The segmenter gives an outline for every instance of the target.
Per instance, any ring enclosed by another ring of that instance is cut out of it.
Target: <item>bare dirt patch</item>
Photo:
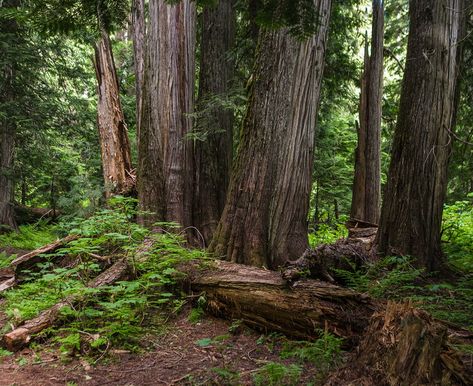
[[[186,311],[169,324],[165,334],[161,336],[148,336],[145,343],[150,350],[139,354],[130,353],[124,350],[111,351],[107,357],[94,366],[81,357],[65,363],[56,349],[42,347],[36,352],[30,348],[0,359],[0,385],[36,386],[63,385],[71,384],[92,386],[105,385],[205,385],[252,384],[254,375],[259,368],[272,361],[288,364],[294,363],[289,360],[282,361],[279,356],[283,338],[273,337],[264,337],[255,331],[240,327],[234,334],[229,332],[230,322],[206,316],[200,323],[189,323]],[[306,364],[300,380],[301,384],[306,384],[314,379],[317,374],[315,367]]]

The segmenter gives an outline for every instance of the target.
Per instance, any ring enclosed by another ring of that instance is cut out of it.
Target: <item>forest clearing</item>
[[[0,2],[0,385],[442,385],[472,385],[473,381],[473,0],[69,0],[4,0]]]

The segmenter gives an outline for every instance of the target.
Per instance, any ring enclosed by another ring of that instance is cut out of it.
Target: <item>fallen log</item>
[[[36,317],[23,323],[22,325],[16,328],[2,337],[2,343],[9,351],[17,351],[29,343],[32,335],[40,332],[49,327],[53,326],[60,316],[60,310],[65,307],[75,303],[80,300],[78,295],[72,295],[67,297],[50,308],[42,312]],[[129,266],[127,260],[123,258],[114,263],[111,267],[100,274],[94,279],[88,283],[88,287],[92,288],[96,288],[112,284],[116,281],[121,279],[127,274]]]
[[[336,335],[351,340],[360,336],[368,324],[371,316],[380,307],[380,303],[376,302],[366,295],[322,281],[312,280],[301,280],[290,285],[276,272],[217,260],[209,269],[199,270],[192,266],[180,268],[187,273],[192,292],[205,293],[208,308],[211,313],[229,318],[240,319],[250,326],[267,331],[277,331],[293,337],[307,339],[317,337],[322,329],[327,328]]]
[[[78,239],[79,235],[68,235],[67,237],[60,239],[49,244],[41,247],[35,250],[18,257],[12,261],[10,266],[17,272],[24,269],[28,268],[37,263],[42,259],[40,255],[53,252],[59,248],[74,240]]]
[[[472,384],[468,367],[449,345],[449,339],[446,326],[430,317],[426,312],[417,309],[408,304],[384,303],[347,289],[326,282],[314,280],[303,280],[289,284],[276,272],[224,262],[216,262],[211,266],[202,270],[187,266],[183,268],[188,274],[188,283],[193,292],[204,293],[207,300],[207,310],[215,315],[242,320],[245,324],[266,331],[277,331],[296,338],[311,339],[318,336],[323,329],[346,339],[347,348],[351,348],[354,355],[343,372],[329,380],[329,385],[355,384],[374,385]],[[352,383],[357,373],[360,379]],[[451,383],[440,383],[446,379]]]

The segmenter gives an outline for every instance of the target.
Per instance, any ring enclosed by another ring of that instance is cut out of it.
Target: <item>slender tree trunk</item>
[[[222,105],[215,102],[215,98],[225,99],[230,89],[234,71],[234,63],[229,57],[229,52],[233,46],[235,38],[235,23],[236,14],[233,0],[221,0],[215,8],[205,8],[202,15],[202,32],[198,106],[198,116],[196,124],[196,133],[198,137],[194,144],[195,176],[195,193],[193,207],[193,225],[197,227],[203,236],[206,244],[210,242],[224,207],[232,159],[233,123],[233,112]]]
[[[136,92],[136,118],[137,138],[140,139],[140,133],[143,97],[143,80],[145,60],[145,40],[146,32],[145,11],[144,0],[133,0],[132,5],[132,30],[134,53],[135,86]]]
[[[407,56],[398,121],[393,142],[391,161],[377,240],[379,252],[383,254],[399,254],[415,256],[419,265],[429,270],[440,269],[443,261],[440,243],[442,212],[447,186],[447,168],[451,139],[450,135],[455,117],[455,104],[458,80],[460,51],[464,22],[464,0],[410,0],[410,26]]]
[[[215,254],[236,262],[259,266],[276,267],[286,261],[300,257],[308,246],[307,234],[308,230],[307,218],[311,184],[315,124],[324,59],[326,37],[331,4],[330,0],[315,1],[320,21],[318,33],[303,41],[294,38],[285,30],[260,30],[260,38],[248,111],[246,115],[237,157],[233,171],[224,211],[210,247]]]
[[[159,220],[172,221],[185,226],[190,225],[192,205],[192,144],[186,136],[191,130],[191,118],[189,114],[193,112],[194,87],[195,13],[195,3],[185,0],[175,5],[170,5],[163,0],[150,0],[150,22],[148,34],[147,59],[143,92],[143,106],[139,144],[139,178],[138,186],[141,209],[154,212],[154,216],[148,216],[149,221]]]
[[[14,48],[18,35],[18,25],[16,21],[12,19],[6,19],[4,20],[0,18],[0,33],[7,43],[4,48],[0,44],[0,57],[2,57],[2,63],[0,69],[1,82],[0,83],[0,106],[4,107],[8,109],[0,114],[0,231],[2,226],[6,226],[13,229],[17,229],[17,225],[14,216],[13,204],[14,198],[13,166],[14,160],[16,125],[14,119],[14,108],[10,107],[15,101],[15,83],[16,68],[10,45]],[[15,8],[20,5],[18,0],[4,0],[0,5],[1,8]]]
[[[361,84],[361,91],[359,113],[360,123],[357,127],[358,137],[358,146],[356,150],[355,177],[354,181],[351,214],[352,219],[378,224],[381,198],[380,163],[380,139],[382,108],[383,59],[384,13],[383,1],[379,0],[373,0],[373,15],[371,45],[371,54],[369,56],[367,36],[365,43],[364,68]]]
[[[95,47],[95,58],[94,63],[98,85],[97,89],[98,97],[98,125],[101,149],[102,162],[106,196],[110,196],[110,194],[128,194],[133,188],[133,183],[131,179],[131,160],[129,139],[120,100],[118,79],[115,66],[110,39],[106,32],[102,32],[101,37]]]

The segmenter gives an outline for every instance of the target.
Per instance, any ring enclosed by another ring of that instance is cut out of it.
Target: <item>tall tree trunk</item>
[[[410,0],[410,26],[406,66],[403,83],[398,121],[393,142],[391,161],[377,240],[379,253],[384,254],[399,254],[415,256],[419,265],[429,270],[440,269],[443,261],[440,243],[440,235],[443,207],[447,183],[447,166],[451,141],[450,132],[454,123],[461,40],[463,34],[465,8],[463,0]]]
[[[14,184],[12,175],[13,167],[15,145],[16,125],[14,119],[14,107],[11,107],[15,100],[15,85],[14,85],[16,69],[12,47],[14,47],[18,38],[18,25],[16,21],[12,19],[0,19],[0,34],[7,45],[0,45],[0,56],[2,57],[0,91],[0,105],[4,110],[0,116],[0,231],[2,226],[6,226],[13,229],[17,229],[17,225],[14,217],[13,203],[14,199]],[[1,8],[15,8],[20,5],[18,0],[4,0],[0,5]]]
[[[311,183],[315,124],[324,59],[326,37],[331,4],[330,0],[314,1],[320,21],[318,33],[303,41],[292,36],[285,30],[261,30],[255,69],[248,111],[245,119],[238,153],[232,175],[225,208],[210,247],[215,254],[236,262],[259,266],[276,267],[289,259],[299,258],[308,246],[307,231],[307,220]]]
[[[206,244],[210,242],[224,207],[232,159],[233,125],[233,112],[220,103],[215,103],[215,98],[226,98],[231,87],[231,83],[234,73],[234,63],[229,57],[229,52],[233,46],[235,38],[235,31],[236,13],[234,7],[234,0],[220,0],[217,6],[213,8],[205,8],[202,15],[202,32],[200,56],[200,67],[198,107],[198,116],[196,124],[196,133],[199,137],[195,142],[194,148],[195,172],[195,191],[193,207],[193,225],[197,227],[203,236]]]
[[[360,105],[359,109],[358,144],[356,151],[355,176],[354,181],[351,214],[352,219],[377,224],[379,219],[381,197],[380,164],[380,139],[382,107],[383,59],[384,11],[383,2],[379,0],[373,0],[373,16],[371,42],[371,56],[368,52],[368,42],[366,36],[364,62],[364,70],[361,85]]]
[[[128,194],[133,188],[133,183],[131,179],[131,160],[129,139],[120,100],[118,79],[115,66],[110,39],[107,33],[103,31],[100,38],[95,47],[95,58],[94,63],[98,85],[97,89],[98,97],[98,126],[101,149],[102,162],[106,196],[110,196],[110,194]]]
[[[195,3],[189,0],[185,0],[175,5],[169,5],[163,0],[150,0],[150,21],[147,46],[147,54],[143,92],[143,106],[139,144],[139,165],[138,186],[140,206],[144,210],[154,212],[155,216],[148,216],[148,221],[161,220],[176,222],[184,226],[190,225],[192,205],[192,144],[186,136],[191,130],[191,118],[189,114],[193,112],[194,79],[195,21]]]
[[[143,82],[145,59],[145,39],[146,33],[145,10],[144,0],[133,0],[132,5],[132,31],[134,54],[135,85],[136,93],[136,118],[137,138],[140,139],[140,133],[142,109],[143,97]]]

